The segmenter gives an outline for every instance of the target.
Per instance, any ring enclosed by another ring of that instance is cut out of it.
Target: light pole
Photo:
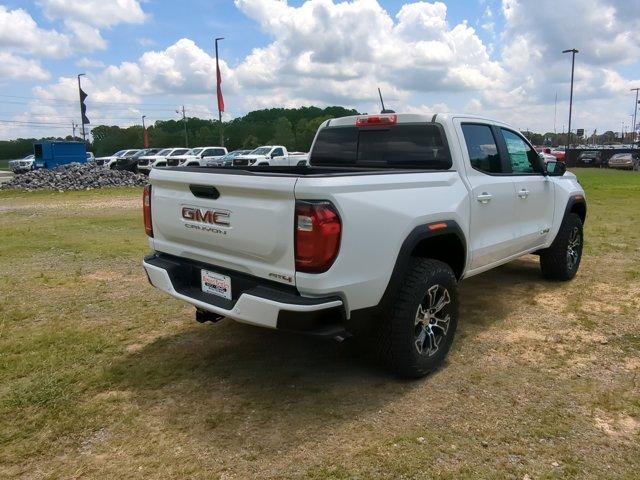
[[[636,122],[637,114],[638,96],[638,92],[640,88],[637,87],[635,88],[630,89],[630,91],[635,91],[636,93],[634,105],[633,122],[632,126],[633,130],[633,141],[635,144],[636,138]]]
[[[221,115],[224,108],[224,101],[222,96],[221,83],[221,78],[219,66],[218,46],[218,42],[224,39],[224,37],[216,37],[215,40],[216,69],[217,83],[217,96],[218,104],[219,122],[220,142],[220,146],[224,148],[224,139],[223,130],[222,119]]]
[[[568,123],[567,146],[566,147],[567,151],[571,143],[571,131],[572,109],[572,102],[573,92],[574,76],[575,54],[579,52],[576,48],[572,49],[565,50],[561,53],[572,53],[571,81],[570,92],[569,120]]]
[[[143,136],[143,148],[148,148],[147,136],[145,124],[145,120],[146,116],[144,115],[142,115],[141,120],[142,118]]]
[[[86,75],[85,72],[77,75],[78,86],[79,90],[80,105],[81,117],[82,132],[83,142],[87,143],[86,142],[85,125],[85,110],[84,101],[87,95],[82,91],[80,77]]]

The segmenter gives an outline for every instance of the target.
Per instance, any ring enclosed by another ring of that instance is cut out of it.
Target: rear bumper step
[[[199,315],[205,321],[218,317],[228,317],[241,322],[264,327],[303,332],[327,337],[327,332],[339,333],[344,324],[345,313],[342,300],[336,296],[318,298],[301,296],[291,287],[279,287],[268,281],[209,265],[163,254],[153,254],[144,258],[143,265],[151,284],[174,297],[189,303],[202,311]],[[200,272],[202,268],[213,270],[230,276],[233,296],[231,300],[202,292],[200,285]],[[215,314],[211,317],[204,315],[204,311]]]

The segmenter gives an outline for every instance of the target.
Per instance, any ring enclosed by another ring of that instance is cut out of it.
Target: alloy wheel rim
[[[437,353],[448,331],[450,323],[450,316],[449,309],[451,302],[451,298],[449,292],[444,286],[438,284],[430,287],[427,292],[423,300],[418,306],[415,317],[414,328],[414,346],[419,354],[431,357]]]
[[[574,227],[570,235],[568,244],[567,249],[567,266],[572,271],[577,264],[579,259],[579,253],[580,245],[581,241],[580,234],[578,227]]]

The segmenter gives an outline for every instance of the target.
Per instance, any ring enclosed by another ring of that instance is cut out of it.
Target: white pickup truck
[[[523,135],[509,125],[484,118],[450,114],[433,115],[395,114],[348,117],[328,120],[320,126],[310,152],[310,167],[184,168],[153,170],[143,198],[145,227],[152,251],[143,262],[152,285],[196,307],[196,319],[216,321],[224,317],[259,326],[297,331],[343,339],[352,334],[370,336],[382,357],[401,376],[420,377],[440,365],[451,345],[458,320],[458,283],[463,280],[529,253],[539,254],[543,277],[567,281],[575,276],[581,260],[586,209],[585,193],[573,174],[560,161],[544,163]]]
[[[277,145],[273,146],[268,145],[266,146],[261,146],[246,154],[237,156],[233,161],[233,166],[298,166],[307,165],[308,161],[308,154],[301,152],[288,152],[286,147]]]
[[[206,166],[211,161],[219,159],[228,153],[227,149],[224,147],[214,147],[200,147],[194,148],[186,152],[185,154],[172,157],[167,159],[167,166]]]

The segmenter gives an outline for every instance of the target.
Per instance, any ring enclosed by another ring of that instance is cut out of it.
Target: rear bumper
[[[151,284],[161,290],[200,309],[245,323],[270,328],[296,331],[325,336],[340,336],[344,331],[344,310],[343,301],[336,296],[318,298],[301,296],[291,287],[280,287],[276,284],[251,276],[196,262],[162,254],[153,254],[145,257],[143,264]],[[231,277],[232,300],[228,300],[214,295],[202,292],[200,285],[200,272],[202,268],[213,270]]]

